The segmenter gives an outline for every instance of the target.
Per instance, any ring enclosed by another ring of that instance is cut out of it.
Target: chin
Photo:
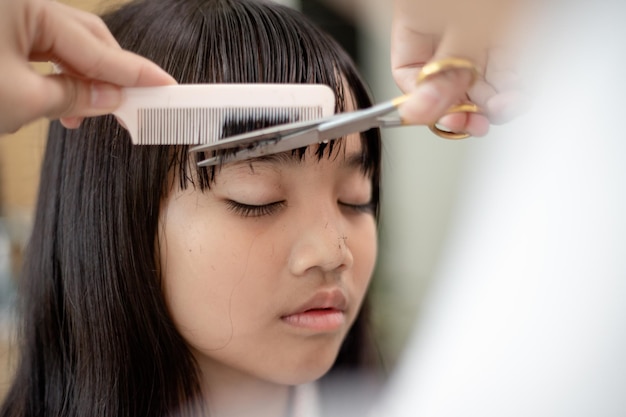
[[[330,366],[322,370],[315,372],[294,373],[290,375],[282,375],[272,382],[282,385],[298,385],[310,383],[315,381],[323,377],[330,370]]]
[[[326,374],[331,368],[335,361],[337,355],[325,355],[321,353],[316,357],[303,359],[300,363],[290,366],[280,367],[283,369],[277,369],[272,380],[276,383],[286,385],[297,385],[304,384],[318,380]]]

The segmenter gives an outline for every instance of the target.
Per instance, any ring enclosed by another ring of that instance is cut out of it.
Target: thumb
[[[53,74],[41,78],[42,82],[39,98],[40,113],[52,119],[64,117],[88,117],[102,115],[112,112],[122,103],[122,92],[120,87],[111,84],[95,81],[89,81],[66,74]]]
[[[466,96],[466,91],[472,82],[473,76],[472,72],[465,69],[457,68],[459,69],[448,69],[442,70],[420,82],[416,88],[411,92],[407,99],[398,109],[401,117],[407,124],[430,124],[435,122],[445,114],[450,107],[462,101]],[[430,62],[435,64],[442,61],[434,60]]]
[[[422,73],[428,74],[411,93],[407,101],[399,108],[400,116],[408,123],[433,123],[443,116],[450,107],[465,100],[467,91],[476,79],[482,76],[485,59],[484,46],[482,42],[474,43],[475,37],[468,37],[464,26],[450,25],[446,30],[433,57],[422,69]],[[426,71],[427,67],[431,67],[430,71]]]

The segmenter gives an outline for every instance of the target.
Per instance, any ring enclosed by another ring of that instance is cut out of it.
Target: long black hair
[[[128,133],[110,116],[88,119],[79,130],[66,130],[57,122],[51,124],[42,171],[34,225],[20,282],[21,343],[16,376],[2,408],[1,416],[96,416],[136,417],[141,416],[202,415],[206,411],[200,399],[198,372],[193,356],[171,320],[163,297],[158,265],[157,230],[160,204],[169,192],[171,173],[190,181],[201,176],[188,175],[187,150],[184,146],[132,146]],[[122,47],[152,59],[182,83],[320,83],[329,85],[337,93],[337,112],[344,109],[347,86],[357,108],[372,105],[365,87],[353,65],[339,46],[297,12],[271,2],[251,0],[145,0],[131,2],[102,17]],[[358,369],[369,360],[365,307],[348,335],[333,369]],[[374,204],[378,206],[380,174],[380,137],[376,130],[363,134],[364,166],[372,178]]]

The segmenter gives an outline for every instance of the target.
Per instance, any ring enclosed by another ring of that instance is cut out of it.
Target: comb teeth
[[[201,107],[189,108],[138,108],[138,130],[136,140],[136,144],[147,145],[158,145],[162,144],[181,145],[194,145],[215,143],[225,136],[241,133],[242,127],[250,125],[259,124],[256,128],[260,128],[280,124],[301,121],[312,120],[323,117],[323,109],[319,106],[311,107],[302,106],[298,107],[246,107],[212,108]],[[233,127],[237,130],[237,125],[241,126],[238,131],[226,131]]]
[[[134,144],[153,145],[194,145],[213,144],[224,137],[276,124],[317,119],[333,115],[335,106],[335,93],[330,87],[320,84],[188,84],[157,87],[124,88],[124,99],[120,107],[113,113],[121,124],[127,129]]]

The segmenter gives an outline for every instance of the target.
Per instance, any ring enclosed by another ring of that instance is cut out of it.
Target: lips
[[[330,290],[320,291],[292,312],[281,317],[284,322],[292,326],[303,328],[315,331],[333,331],[339,329],[344,325],[346,320],[345,311],[347,307],[347,299],[343,292],[338,288],[334,288]]]

